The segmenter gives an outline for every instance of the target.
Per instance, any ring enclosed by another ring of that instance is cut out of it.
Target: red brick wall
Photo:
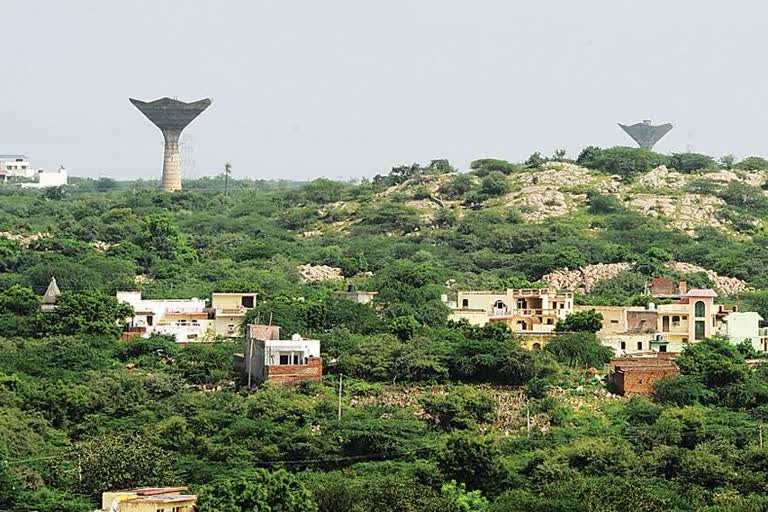
[[[301,381],[307,381],[320,380],[322,377],[322,359],[319,357],[310,357],[306,365],[272,365],[266,367],[266,381],[281,384],[290,384]]]
[[[611,376],[611,382],[615,390],[621,394],[627,396],[635,394],[649,395],[653,393],[653,383],[663,378],[669,376],[675,376],[679,374],[679,370],[675,367],[671,366],[663,367],[649,367],[636,367],[618,368]]]

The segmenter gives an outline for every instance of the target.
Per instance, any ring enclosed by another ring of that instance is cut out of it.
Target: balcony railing
[[[225,316],[234,316],[243,315],[247,312],[247,308],[241,306],[237,308],[217,308],[217,314]]]
[[[567,310],[561,309],[508,309],[504,310],[492,308],[489,312],[489,316],[495,317],[502,316],[518,316],[522,317],[539,316],[559,316],[559,314],[563,313]]]

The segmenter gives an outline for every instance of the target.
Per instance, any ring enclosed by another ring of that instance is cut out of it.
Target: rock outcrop
[[[616,277],[620,272],[631,269],[631,263],[613,263],[611,264],[601,264],[589,265],[572,270],[566,269],[559,269],[543,276],[542,280],[551,288],[575,291],[581,293],[590,293],[598,282]],[[692,264],[684,262],[671,262],[666,265],[670,270],[684,274],[702,272],[712,281],[714,290],[721,295],[732,296],[749,289],[746,283],[738,278],[722,276],[711,270]],[[643,290],[638,290],[639,294]]]
[[[318,282],[330,280],[343,280],[342,269],[324,265],[316,265],[306,264],[298,267],[299,273],[301,274],[303,282]]]

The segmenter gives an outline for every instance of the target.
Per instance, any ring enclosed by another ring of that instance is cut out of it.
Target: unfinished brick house
[[[657,353],[652,355],[643,355],[635,357],[628,357],[612,358],[610,362],[611,369],[607,379],[609,388],[614,392],[625,396],[638,395],[649,395],[653,393],[655,382],[665,377],[679,375],[679,370],[673,361],[674,354],[668,353]]]
[[[265,382],[270,382],[280,384],[291,384],[302,381],[320,380],[322,376],[322,360],[320,356],[320,341],[304,339],[299,334],[294,334],[291,339],[285,340],[280,339],[280,328],[276,326],[250,324],[246,333],[244,347],[244,353],[234,355],[234,364],[243,381],[250,387]]]

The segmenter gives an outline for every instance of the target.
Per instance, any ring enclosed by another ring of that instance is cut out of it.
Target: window
[[[670,330],[670,320],[669,316],[663,316],[662,319],[662,332],[669,332]]]
[[[535,351],[541,350],[541,344],[539,343],[534,343],[533,346],[533,350],[537,350]]]
[[[527,306],[526,299],[521,298],[517,300],[517,309],[526,309]]]
[[[682,340],[683,343],[688,343],[688,337],[683,337]]]
[[[639,342],[637,342],[637,350],[643,350],[643,342],[641,341]]]
[[[672,319],[672,326],[675,327],[679,327],[680,325],[680,317],[678,316],[672,316],[671,321]]]
[[[613,324],[618,324],[619,322],[619,320],[615,319],[613,319],[609,321]]]
[[[518,320],[517,325],[519,328],[519,330],[527,330],[527,326],[525,322],[526,321],[519,321]]]
[[[625,350],[626,348],[626,342],[622,341],[621,343],[620,341],[620,348],[621,350]]]
[[[282,365],[286,365],[290,364],[290,355],[288,354],[280,354],[279,359],[279,364]]]
[[[547,325],[553,325],[554,321],[552,318],[548,318],[546,322]]]
[[[464,308],[468,308],[469,306],[469,300],[465,298],[463,299],[462,300],[462,307]]]
[[[705,336],[705,322],[703,321],[697,320],[695,323],[695,337],[694,339],[698,341],[703,340]]]
[[[667,345],[660,345],[659,348],[659,352],[667,352]]]
[[[153,316],[151,315],[147,315],[146,320],[147,325],[149,326],[153,326]]]
[[[498,300],[494,303],[493,307],[496,309],[505,309],[506,306],[504,302],[500,300]]]
[[[699,318],[704,317],[705,315],[705,303],[702,301],[697,301],[695,304],[695,316]]]
[[[246,308],[253,308],[254,306],[254,299],[256,299],[252,296],[243,296],[241,299],[241,305]]]
[[[300,357],[300,355],[298,354],[293,354],[292,357],[293,357],[293,361],[292,363],[293,365],[297,365],[301,364]]]

